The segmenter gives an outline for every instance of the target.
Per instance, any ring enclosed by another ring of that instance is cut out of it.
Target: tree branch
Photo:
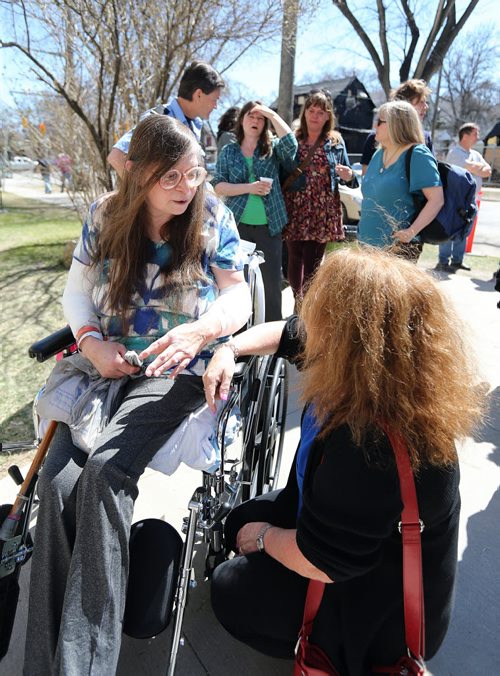
[[[445,20],[449,20],[450,14],[455,13],[455,0],[439,0],[438,6],[436,9],[433,25],[424,45],[414,73],[414,77],[420,77],[428,58],[435,41],[436,37],[444,24]],[[445,7],[445,1],[447,2]]]
[[[463,27],[480,0],[470,0],[469,4],[458,22],[456,22],[455,11],[451,12],[443,31],[423,68],[421,75],[416,75],[416,77],[421,77],[427,81],[429,81],[442,64],[448,50],[460,31]]]
[[[403,60],[399,70],[400,82],[403,82],[409,79],[409,74],[411,65],[415,52],[418,41],[420,36],[420,32],[416,23],[414,15],[408,3],[408,0],[401,0],[401,5],[406,18],[407,22],[412,38],[408,49]]]
[[[341,12],[353,27],[365,46],[371,57],[378,74],[379,80],[387,96],[389,96],[391,87],[390,83],[389,64],[383,64],[375,47],[357,19],[353,14],[347,4],[347,0],[332,0],[333,5]]]

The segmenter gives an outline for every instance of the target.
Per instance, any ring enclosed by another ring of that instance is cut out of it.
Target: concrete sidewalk
[[[495,307],[500,295],[495,293],[492,281],[486,273],[481,274],[459,272],[439,281],[468,325],[479,357],[483,378],[488,384],[492,401],[490,418],[477,438],[467,440],[460,451],[462,474],[461,488],[463,504],[459,547],[459,577],[454,616],[450,630],[438,656],[427,665],[434,676],[486,676],[500,674],[500,648],[498,637],[500,622],[500,576],[497,571],[500,558],[499,522],[500,517],[500,311]],[[209,584],[202,579],[204,552],[200,546],[196,558],[197,587],[191,591],[184,624],[185,644],[178,657],[177,676],[254,676],[258,674],[281,676],[292,673],[292,663],[264,657],[234,640],[218,624],[211,611],[209,599]],[[141,479],[134,520],[150,516],[164,518],[179,529],[191,494],[200,481],[200,473],[182,468],[172,477],[165,477],[149,469]],[[169,630],[153,640],[138,641],[124,637],[117,676],[158,676],[165,673],[168,660]],[[29,563],[21,574],[21,597],[9,654],[0,664],[0,675],[21,676],[26,617],[26,601],[29,578]],[[297,387],[295,378],[291,388],[284,461],[280,483],[285,482],[298,440],[300,408],[297,402]],[[12,502],[16,489],[10,479],[0,480],[0,503]],[[284,310],[289,313],[292,303],[290,289],[284,291]],[[493,245],[494,255],[500,256],[500,248]]]

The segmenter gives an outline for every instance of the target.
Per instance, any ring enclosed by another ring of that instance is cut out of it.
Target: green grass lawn
[[[7,194],[4,198],[4,212],[0,214],[0,259],[1,361],[0,384],[3,395],[0,399],[0,441],[30,440],[33,435],[31,419],[31,404],[35,394],[52,367],[52,363],[40,364],[28,358],[27,350],[30,344],[65,325],[60,301],[67,272],[62,263],[64,247],[66,242],[79,236],[81,224],[76,213],[69,209],[45,204]],[[19,460],[19,457],[0,456],[0,476],[3,466]]]

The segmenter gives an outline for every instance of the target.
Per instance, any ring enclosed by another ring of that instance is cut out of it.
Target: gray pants
[[[282,303],[281,285],[282,271],[281,273],[282,252],[283,244],[281,234],[271,236],[267,226],[255,226],[242,223],[239,223],[238,230],[241,238],[256,244],[256,249],[260,250],[264,253],[265,261],[261,266],[261,271],[264,285],[265,299],[265,322],[281,320],[282,316],[281,302]]]
[[[204,401],[202,379],[195,376],[179,376],[175,381],[142,377],[131,381],[125,390],[121,405],[100,437],[90,457],[73,445],[68,427],[60,423],[50,448],[38,485],[40,500],[32,565],[24,675],[29,676],[110,676],[115,673],[119,655],[129,562],[129,538],[134,502],[138,494],[138,479],[153,456],[187,415],[198,408]]]

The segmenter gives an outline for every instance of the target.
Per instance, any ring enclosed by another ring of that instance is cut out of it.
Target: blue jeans
[[[439,263],[446,265],[448,264],[451,257],[451,263],[456,264],[462,264],[466,247],[467,237],[463,239],[449,240],[439,245]]]

